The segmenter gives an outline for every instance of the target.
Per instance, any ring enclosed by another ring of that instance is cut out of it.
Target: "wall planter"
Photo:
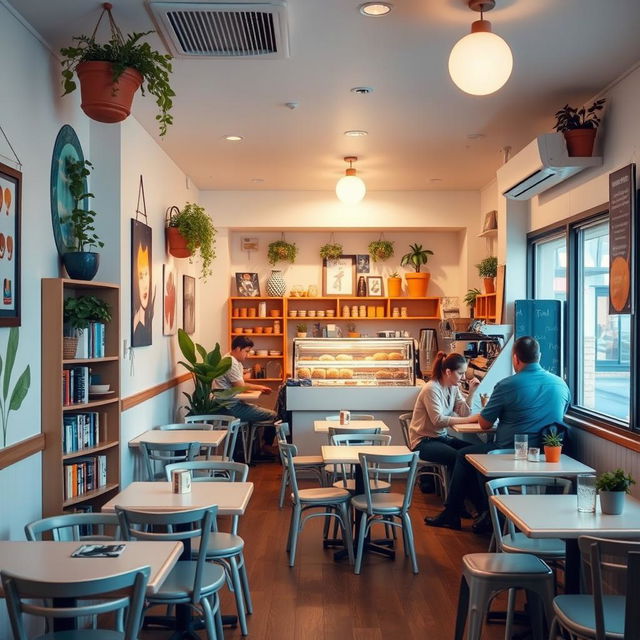
[[[178,258],[187,258],[192,256],[193,252],[188,247],[186,238],[181,233],[177,227],[166,227],[166,236],[169,254]]]
[[[417,272],[415,273],[406,273],[405,276],[407,283],[409,297],[426,297],[431,273]]]

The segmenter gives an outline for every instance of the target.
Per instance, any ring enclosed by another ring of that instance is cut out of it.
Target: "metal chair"
[[[49,534],[54,541],[110,540],[120,540],[119,520],[115,514],[86,512],[88,513],[70,513],[41,519],[25,525],[25,535],[28,541],[40,541],[44,539],[44,534]],[[113,535],[106,535],[105,526],[112,530]]]
[[[431,476],[434,480],[436,489],[445,503],[448,493],[448,483],[449,485],[448,473],[446,465],[424,460],[419,458],[416,479],[419,479],[424,476]],[[406,446],[410,448],[409,428],[412,416],[412,413],[401,414],[398,419],[401,427],[404,441]]]
[[[212,447],[204,447],[207,460],[211,460],[232,461],[235,450],[236,442],[241,425],[241,421],[233,416],[212,414],[203,414],[201,415],[186,416],[184,419],[186,424],[190,425],[199,423],[210,425],[210,430],[219,431],[228,431],[222,445],[223,449],[221,455],[210,456]]]
[[[221,566],[205,562],[210,535],[218,511],[216,506],[205,509],[157,513],[123,508],[116,505],[115,509],[119,518],[125,540],[183,541],[187,555],[192,540],[200,539],[199,552],[196,561],[181,560],[174,567],[159,589],[153,594],[147,597],[148,606],[161,605],[184,605],[201,613],[204,617],[208,640],[223,640],[222,624],[218,592],[225,582],[225,573]],[[182,613],[177,608],[176,615],[183,617]]]
[[[634,640],[640,637],[640,617],[637,611],[638,602],[640,598],[640,541],[629,541],[602,539],[584,536],[578,540],[584,564],[590,566],[590,571],[592,594],[566,595],[556,596],[553,601],[554,617],[549,638],[554,640],[558,635],[560,629],[570,633],[572,638],[577,637],[598,640]],[[607,585],[618,585],[622,581],[623,590],[626,576],[626,596],[607,593]]]
[[[112,612],[122,612],[127,607],[125,632],[109,631],[103,629],[84,629],[77,631],[60,631],[46,634],[46,638],[53,640],[59,639],[80,638],[84,640],[103,640],[107,638],[115,640],[137,640],[145,597],[145,591],[151,568],[146,566],[135,570],[91,580],[52,582],[31,579],[3,571],[0,573],[13,635],[16,640],[25,640],[29,637],[23,623],[23,614],[51,619],[70,619],[88,616],[96,616]],[[60,598],[65,600],[63,607],[55,607]],[[33,600],[42,601],[34,604]]]
[[[289,554],[289,566],[294,567],[299,535],[306,521],[315,517],[335,518],[341,527],[343,538],[348,554],[350,562],[354,563],[352,534],[348,507],[351,497],[349,492],[343,489],[332,487],[326,487],[303,489],[298,488],[296,469],[293,460],[297,453],[297,448],[291,444],[280,444],[285,455],[284,463],[288,469],[292,492],[292,511],[286,550]],[[303,515],[306,511],[321,508],[321,512]]]
[[[378,523],[402,529],[405,555],[411,558],[413,573],[418,574],[418,568],[409,509],[411,504],[419,455],[415,452],[408,454],[399,455],[359,453],[359,458],[364,478],[364,494],[353,497],[351,503],[354,509],[361,512],[357,546],[357,552],[354,573],[359,574],[361,569],[365,538],[374,524]],[[377,493],[370,488],[371,484],[380,482],[378,479],[381,474],[388,476],[406,475],[406,485],[404,494],[395,492]]]
[[[366,414],[350,413],[350,419],[354,421],[365,420],[375,420],[375,416],[371,414]],[[339,421],[340,417],[339,415],[332,415],[324,417],[326,421]]]
[[[143,461],[148,481],[164,480],[165,474],[164,468],[167,464],[171,464],[176,462],[191,461],[198,455],[201,446],[199,442],[169,443],[155,443],[140,441],[139,447],[143,457]],[[161,467],[157,472],[155,466],[156,462],[160,463]]]

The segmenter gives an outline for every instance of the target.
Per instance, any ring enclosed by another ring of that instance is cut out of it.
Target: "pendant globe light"
[[[495,5],[495,0],[468,0],[469,8],[481,13],[481,19],[472,23],[471,32],[456,43],[451,52],[449,59],[449,72],[453,81],[462,91],[474,95],[488,95],[500,89],[510,77],[513,65],[513,58],[509,45],[499,36],[491,32],[491,22],[483,19],[483,12],[493,9]]]
[[[336,183],[336,194],[339,200],[346,204],[355,204],[359,202],[363,199],[366,192],[366,186],[362,179],[356,176],[356,170],[352,167],[352,163],[357,161],[357,157],[353,156],[344,157],[345,162],[349,162],[349,168],[347,168],[344,176]]]

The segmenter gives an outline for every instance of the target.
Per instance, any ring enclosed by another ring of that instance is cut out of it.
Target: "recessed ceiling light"
[[[482,139],[485,138],[485,135],[481,133],[471,133],[466,135],[467,139],[472,140]]]
[[[368,133],[368,132],[364,130],[349,130],[344,132],[344,135],[350,137],[363,137],[369,134]]]
[[[432,183],[437,183],[442,182],[442,179],[438,178],[431,178],[430,181]]]
[[[360,6],[360,13],[368,17],[381,17],[387,15],[391,12],[392,8],[392,4],[385,2],[366,2]]]
[[[251,181],[252,183],[256,183],[256,184],[265,182],[264,181],[264,179],[258,178],[252,178]]]
[[[371,87],[361,86],[357,87],[354,87],[350,89],[350,91],[359,95],[364,95],[372,93],[375,90]]]
[[[223,139],[227,141],[238,142],[243,140],[243,136],[233,135],[225,135]]]

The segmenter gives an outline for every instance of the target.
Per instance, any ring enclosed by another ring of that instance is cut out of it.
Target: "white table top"
[[[261,396],[262,392],[258,390],[252,390],[246,392],[237,394],[234,398],[239,400],[246,401],[258,400]]]
[[[321,446],[323,459],[325,463],[344,464],[359,464],[358,453],[375,454],[402,455],[412,453],[406,446],[392,445],[387,446],[383,445],[379,446],[334,446],[325,445]]]
[[[204,430],[182,429],[162,430],[157,429],[144,432],[135,438],[129,441],[129,447],[138,448],[141,441],[149,442],[154,444],[199,442],[203,445],[217,447],[226,437],[227,431],[223,429],[219,430]]]
[[[72,558],[70,554],[84,543],[76,541],[66,542],[43,541],[39,542],[13,541],[0,541],[0,568],[24,577],[55,582],[69,582],[96,579],[146,566],[152,568],[146,590],[147,596],[156,593],[177,561],[183,549],[182,542],[156,541],[127,541],[125,549],[119,556],[111,558]],[[4,595],[0,583],[0,596]]]
[[[102,512],[113,512],[116,505],[135,509],[162,512],[204,508],[218,505],[218,515],[243,515],[253,492],[253,483],[247,482],[192,482],[192,492],[181,494],[172,493],[172,482],[133,482],[105,504],[102,508]]]
[[[557,538],[570,539],[585,535],[594,535],[604,537],[627,537],[640,536],[640,501],[627,495],[623,515],[605,515],[601,513],[598,496],[595,513],[582,513],[577,511],[577,497],[574,493],[568,495],[518,495],[494,496],[490,498],[499,510],[507,516],[527,536],[533,538]]]
[[[381,420],[355,420],[346,425],[340,425],[339,420],[314,420],[314,431],[320,433],[328,433],[330,426],[337,429],[380,428],[380,433],[388,433],[390,430],[388,426]]]
[[[540,462],[533,462],[526,460],[516,460],[513,454],[467,454],[466,459],[483,475],[487,477],[538,476],[574,476],[580,474],[596,473],[594,469],[562,453],[559,463],[547,463],[542,454]]]
[[[498,427],[494,426],[487,429],[482,429],[478,423],[462,423],[460,424],[451,425],[449,428],[459,433],[494,433]]]

